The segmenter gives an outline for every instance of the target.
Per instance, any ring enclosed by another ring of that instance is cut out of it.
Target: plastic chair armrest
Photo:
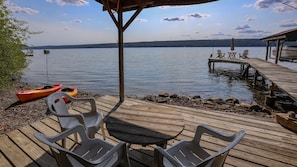
[[[72,98],[74,102],[75,101],[86,102],[90,103],[91,107],[91,111],[89,112],[97,112],[97,108],[95,99],[93,98]]]
[[[56,115],[58,117],[72,117],[76,118],[79,122],[80,124],[85,125],[85,120],[83,115],[81,114],[60,114],[54,113],[54,115]]]
[[[232,135],[225,134],[214,129],[208,126],[202,124],[197,127],[195,135],[193,139],[194,142],[197,143],[199,142],[203,133],[206,133],[212,136],[220,139],[226,141],[231,141],[236,137],[236,133],[234,134],[230,134]]]

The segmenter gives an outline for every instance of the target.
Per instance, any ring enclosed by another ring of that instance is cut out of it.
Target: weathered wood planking
[[[276,85],[281,90],[286,93],[293,99],[297,102],[297,86],[296,88],[297,80],[297,71],[288,68],[283,66],[266,61],[258,58],[240,59],[234,58],[236,59],[220,58],[209,58],[209,65],[210,63],[221,62],[230,63],[247,64],[259,73],[260,75],[269,80]]]
[[[296,152],[297,150],[297,135],[276,123],[275,118],[262,118],[253,116],[222,112],[198,109],[160,104],[156,104],[139,100],[126,98],[123,107],[123,111],[128,112],[131,110],[143,110],[155,112],[160,109],[158,114],[163,120],[166,113],[170,117],[170,110],[161,110],[165,107],[179,112],[184,120],[185,124],[185,128],[181,134],[174,140],[168,141],[168,148],[180,140],[189,140],[193,137],[198,124],[206,124],[223,132],[227,133],[231,133],[239,130],[244,129],[247,133],[243,140],[232,150],[231,150],[224,166],[228,167],[235,166],[249,167],[252,166],[297,166]],[[60,129],[56,116],[50,116],[50,117],[0,136],[0,166],[57,166],[57,165],[48,147],[36,140],[33,136],[34,132],[39,131],[48,135],[55,135],[59,133]],[[132,166],[143,167],[152,165],[154,145],[150,145],[146,147],[132,144],[129,150],[129,155]],[[96,103],[98,108],[106,117],[110,112],[120,108],[115,107],[119,100],[118,97],[108,96],[104,96],[97,99]],[[205,136],[201,142],[202,146],[211,152],[215,151],[224,144],[220,141],[209,136]],[[86,104],[74,104],[71,108],[73,112],[84,112],[91,107]],[[116,145],[119,141],[110,136],[106,130],[106,141]],[[72,136],[66,141],[66,146],[69,147],[74,143],[74,137]],[[100,130],[95,136],[99,138],[103,138]],[[134,108],[136,103],[138,107]]]

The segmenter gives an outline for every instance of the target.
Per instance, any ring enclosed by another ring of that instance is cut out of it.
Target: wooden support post
[[[278,64],[278,62],[280,55],[280,39],[277,40],[276,51],[275,64]]]
[[[268,40],[266,43],[266,58],[265,59],[267,62],[268,58],[268,57],[270,53],[268,52],[270,52],[269,48],[270,46],[270,42]]]
[[[247,66],[243,72],[242,73],[242,77],[244,77],[248,78],[249,71],[250,65],[247,65]]]
[[[255,87],[257,84],[257,79],[259,75],[258,71],[255,71],[253,84],[254,84]]]
[[[123,47],[123,13],[121,9],[122,7],[121,3],[119,6],[118,17],[118,39],[119,57],[119,86],[120,102],[123,102],[124,100],[124,64]]]

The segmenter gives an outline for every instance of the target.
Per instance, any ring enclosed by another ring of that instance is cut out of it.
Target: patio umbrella
[[[119,87],[120,101],[123,102],[124,100],[124,67],[123,46],[123,33],[125,30],[133,21],[142,10],[142,9],[147,8],[160,6],[173,5],[175,6],[180,5],[189,5],[205,3],[214,1],[218,1],[216,0],[136,0],[96,0],[97,2],[102,4],[103,6],[103,10],[107,10],[113,21],[117,27],[118,29],[118,37],[119,59]],[[130,18],[124,25],[123,23],[123,12],[127,12],[128,11],[135,11],[133,15]],[[116,11],[117,15],[117,19],[114,14]]]
[[[234,38],[232,38],[231,41],[231,51],[234,51]]]

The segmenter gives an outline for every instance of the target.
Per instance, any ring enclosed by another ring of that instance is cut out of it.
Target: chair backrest
[[[68,167],[76,166],[74,167],[83,166],[94,166],[98,165],[103,166],[114,166],[122,160],[124,161],[125,165],[129,167],[130,165],[127,155],[126,148],[126,144],[123,142],[121,142],[115,146],[112,145],[104,141],[97,138],[93,139],[88,138],[83,126],[79,125],[62,132],[55,136],[46,136],[43,134],[36,132],[35,131],[34,135],[39,141],[49,146],[56,159],[57,162],[60,167]],[[78,133],[81,139],[81,143],[77,143],[73,146],[69,148],[71,149],[64,148],[57,144],[59,141],[67,138],[74,133]]]
[[[233,135],[229,144],[221,150],[207,158],[198,165],[196,166],[199,167],[210,166],[221,167],[223,166],[230,150],[236,146],[241,140],[244,136],[245,135],[245,131],[242,130]]]
[[[58,117],[59,121],[60,124],[62,128],[68,126],[66,125],[67,123],[68,125],[69,121],[77,121],[73,118],[67,117],[59,117],[62,115],[69,115],[69,114],[66,102],[64,100],[65,97],[69,98],[69,96],[67,93],[63,92],[55,92],[47,97],[45,101],[48,107],[49,111]]]
[[[219,49],[217,51],[218,56],[216,56],[220,58],[224,57],[225,53],[221,53],[223,52]]]
[[[35,138],[36,138],[41,142],[49,146],[51,151],[53,154],[57,162],[60,167],[70,167],[72,166],[69,160],[66,155],[69,154],[79,157],[80,156],[72,152],[67,149],[62,147],[55,142],[57,142],[65,138],[71,134],[78,132],[74,130],[78,130],[76,129],[70,129],[66,131],[65,131],[58,135],[54,137],[49,137],[44,135],[44,134],[36,132],[34,134]],[[86,134],[84,137],[82,132],[81,134],[80,134],[82,138],[86,138]],[[84,132],[84,130],[82,127],[78,127],[78,128],[82,128]]]

